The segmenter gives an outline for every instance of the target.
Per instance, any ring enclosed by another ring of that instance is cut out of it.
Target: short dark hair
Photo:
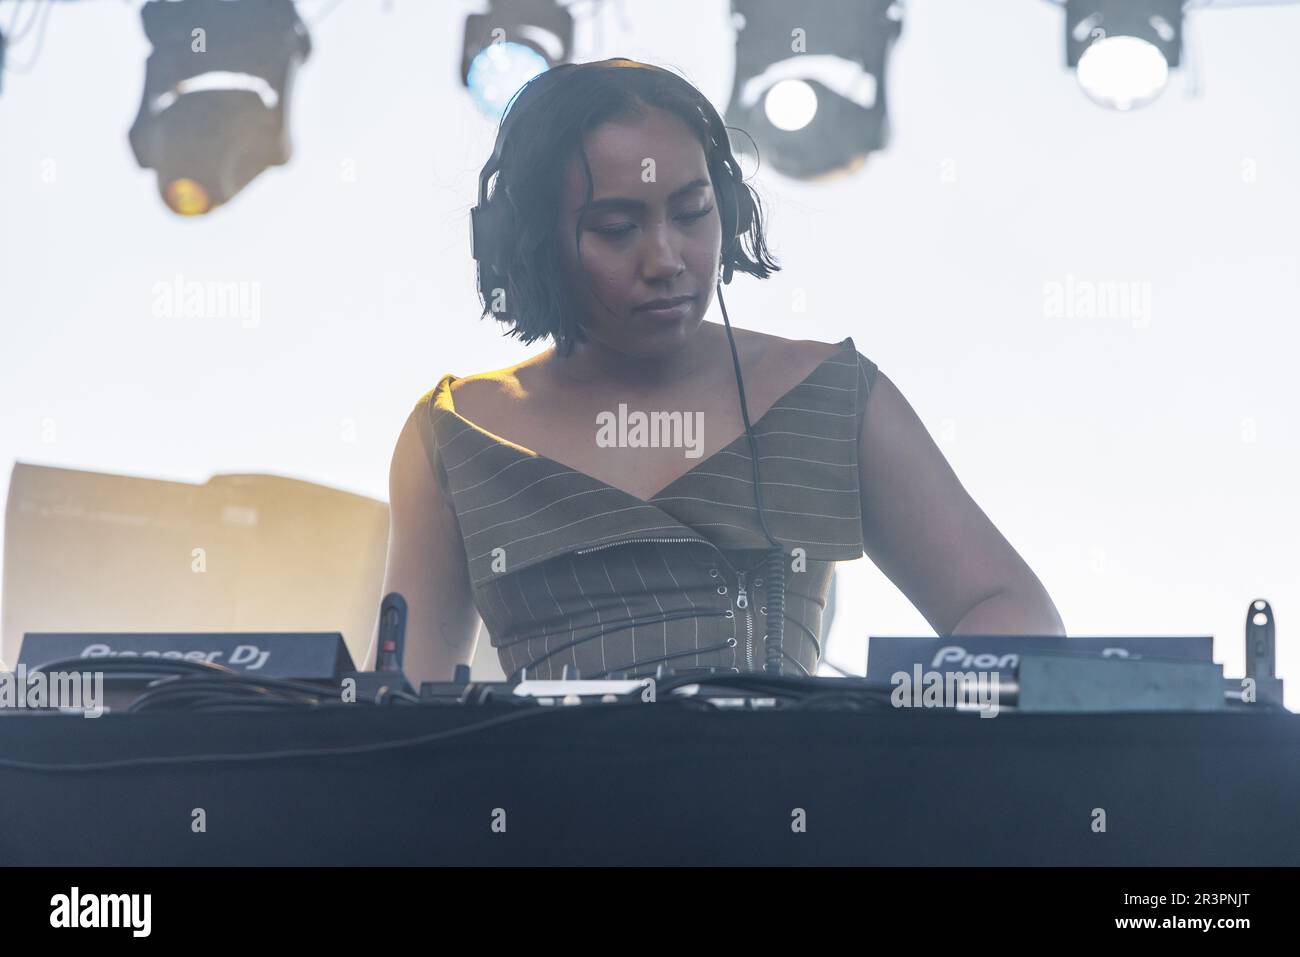
[[[510,327],[507,333],[526,344],[550,336],[562,356],[569,356],[576,342],[586,341],[571,293],[563,281],[564,265],[556,238],[563,174],[571,157],[578,154],[586,178],[587,202],[592,199],[593,184],[589,163],[582,142],[587,133],[611,119],[643,113],[649,107],[662,108],[679,116],[698,138],[704,151],[723,222],[723,260],[727,259],[727,209],[738,222],[730,255],[733,269],[764,279],[780,268],[766,247],[760,198],[744,180],[727,138],[727,129],[715,109],[691,83],[668,70],[624,58],[556,66],[529,81],[513,97],[499,126],[494,152],[480,174],[480,190],[486,194],[488,180],[495,172],[495,182],[480,211],[493,239],[474,250],[478,260],[478,285],[484,316],[491,315]],[[504,293],[506,308],[494,308],[499,293]],[[729,204],[725,191],[731,191],[735,203]]]

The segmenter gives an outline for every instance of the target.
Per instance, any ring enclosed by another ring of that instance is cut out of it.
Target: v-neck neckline
[[[446,397],[445,410],[469,427],[490,440],[570,472],[581,475],[607,488],[614,490],[643,505],[652,505],[679,484],[694,474],[704,466],[739,443],[747,441],[746,433],[742,432],[731,441],[699,461],[647,498],[642,498],[626,490],[613,485],[587,472],[545,455],[487,430],[460,414],[456,409],[451,387],[451,382],[460,381],[461,377],[449,373],[442,381]],[[853,343],[851,335],[838,343],[836,348],[815,366],[811,371],[775,400],[759,418],[751,421],[751,425],[757,437],[762,422],[797,390],[805,385],[829,363]]]

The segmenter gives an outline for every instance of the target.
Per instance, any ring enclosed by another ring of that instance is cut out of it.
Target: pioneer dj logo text
[[[84,647],[79,656],[85,658],[108,657],[122,658],[127,657],[158,658],[173,660],[185,660],[198,662],[217,663],[225,652],[221,650],[206,651],[194,650],[186,652],[175,650],[160,651],[150,650],[139,652],[132,650],[114,650],[112,646],[101,642]],[[231,650],[227,663],[231,667],[238,668],[249,671],[256,671],[266,665],[271,652],[255,645],[239,644]]]
[[[50,925],[55,928],[131,928],[134,937],[148,937],[151,929],[151,894],[97,894],[81,895],[78,887],[73,886],[69,894],[58,894],[51,898]]]
[[[1010,672],[1015,670],[1019,662],[1019,655],[1015,653],[994,654],[987,652],[972,654],[965,647],[958,645],[946,645],[938,649],[931,661],[931,667],[937,669],[945,665],[958,665],[963,668],[989,669],[1001,672]],[[1129,651],[1121,647],[1102,648],[1100,653],[1103,658],[1117,657],[1126,658],[1130,657]]]

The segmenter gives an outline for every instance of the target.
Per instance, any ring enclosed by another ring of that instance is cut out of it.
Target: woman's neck
[[[577,385],[590,388],[655,391],[687,381],[698,382],[716,372],[723,355],[716,350],[720,347],[729,355],[724,328],[716,323],[701,322],[693,336],[679,348],[665,354],[646,356],[628,355],[593,339],[578,343],[569,357],[561,358],[553,347],[546,355],[545,367],[548,374],[564,385]]]

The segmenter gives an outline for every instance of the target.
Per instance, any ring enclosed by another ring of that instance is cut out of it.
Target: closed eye
[[[606,227],[594,228],[590,230],[601,235],[618,238],[625,235],[636,228],[635,224],[625,223]],[[679,222],[693,222],[703,218],[713,211],[714,207],[710,206],[701,210],[691,212],[675,217]]]
[[[591,231],[604,236],[618,237],[624,235],[637,227],[632,224],[621,224],[623,225],[610,227],[592,228]]]

